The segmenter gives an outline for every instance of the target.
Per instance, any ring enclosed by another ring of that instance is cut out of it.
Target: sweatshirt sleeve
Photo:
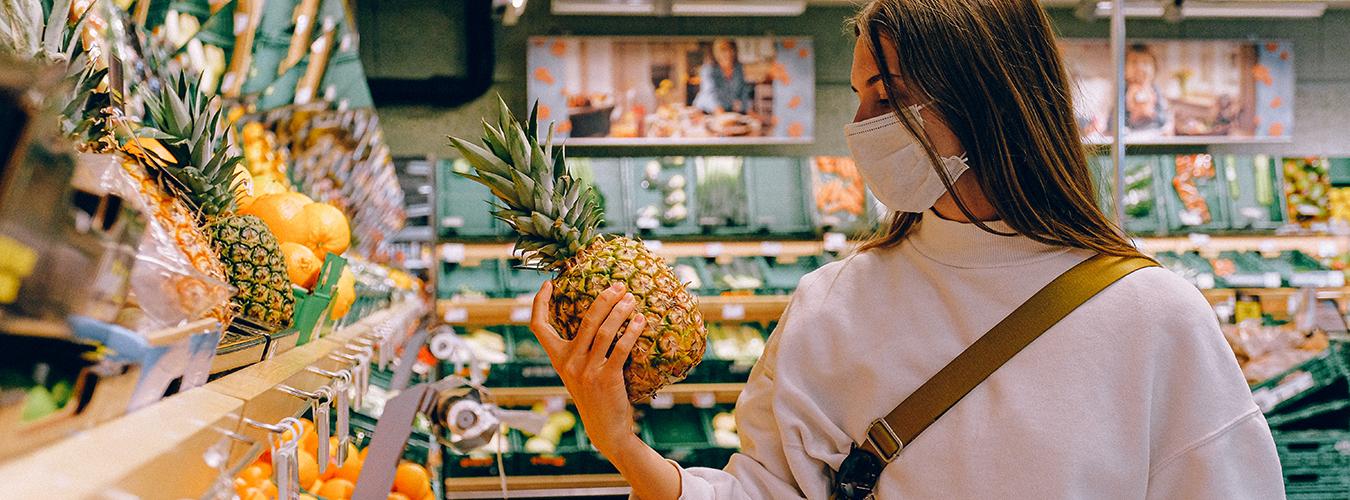
[[[786,310],[777,330],[770,337],[764,353],[753,369],[736,405],[735,413],[738,433],[741,440],[741,451],[733,455],[725,469],[697,468],[681,468],[681,499],[730,499],[743,500],[772,498],[777,499],[804,498],[792,474],[773,403],[776,388],[775,373],[780,332],[788,322]]]
[[[1281,467],[1271,434],[1263,416],[1258,411],[1254,411],[1160,464],[1149,475],[1147,499],[1239,500],[1285,499]]]

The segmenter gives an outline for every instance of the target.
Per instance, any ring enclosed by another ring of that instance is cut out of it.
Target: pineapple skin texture
[[[206,227],[214,251],[224,266],[229,282],[238,289],[231,302],[239,315],[281,331],[289,327],[293,316],[294,298],[284,259],[277,240],[261,219],[251,215],[230,215],[214,219]]]
[[[551,304],[552,324],[562,337],[569,340],[576,337],[584,314],[598,295],[615,282],[624,282],[637,301],[636,313],[645,316],[648,325],[637,341],[624,368],[624,377],[630,403],[648,399],[665,385],[683,380],[701,360],[705,350],[707,331],[695,298],[676,277],[672,269],[637,240],[624,237],[599,237],[583,250],[553,281]]]

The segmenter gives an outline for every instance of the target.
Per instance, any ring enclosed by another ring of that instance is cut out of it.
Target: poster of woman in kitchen
[[[574,145],[602,144],[616,145],[767,143],[809,142],[812,138],[814,111],[814,56],[810,39],[765,37],[655,38],[625,37],[549,37],[531,39],[527,62],[530,73],[527,88],[530,101],[539,100],[542,119],[554,121],[559,135]]]
[[[1287,140],[1292,129],[1293,71],[1291,48],[1289,42],[1173,41],[1132,41],[1126,46],[1124,72],[1125,112],[1125,136],[1132,144],[1155,144],[1238,142],[1264,140]],[[1077,118],[1088,142],[1108,142],[1113,121],[1112,79],[1114,75],[1109,45],[1103,40],[1063,40],[1061,44],[1076,91]]]

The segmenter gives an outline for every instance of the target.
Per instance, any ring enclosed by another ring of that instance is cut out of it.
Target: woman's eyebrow
[[[868,78],[866,82],[866,86],[870,86],[882,80],[883,75],[879,73]],[[889,74],[890,77],[894,78],[898,78],[901,76],[894,74]],[[857,94],[858,90],[850,85],[850,89]]]

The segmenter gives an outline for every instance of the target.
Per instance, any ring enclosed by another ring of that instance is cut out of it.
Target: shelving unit
[[[619,474],[587,474],[583,475],[515,476],[505,478],[512,498],[553,498],[561,496],[609,496],[628,495],[631,489]],[[478,499],[501,498],[501,479],[495,476],[476,478],[448,478],[444,480],[446,499]]]
[[[228,433],[236,433],[256,440],[262,436],[261,431],[241,423],[243,416],[267,423],[303,413],[307,403],[273,389],[280,383],[310,392],[328,381],[305,370],[310,365],[332,370],[340,368],[326,356],[372,330],[405,304],[379,311],[319,339],[201,386],[175,395],[141,409],[0,464],[0,498],[92,498],[120,492],[143,498],[199,498],[217,477],[219,471],[207,465],[206,452],[221,453],[229,465],[252,459],[253,445],[226,437]]]
[[[437,302],[437,313],[446,323],[457,326],[470,325],[525,325],[529,323],[533,296],[523,296],[518,298],[492,299],[441,300]],[[719,296],[704,296],[697,299],[706,322],[729,321],[776,321],[787,306],[790,297],[785,295],[723,295]]]

